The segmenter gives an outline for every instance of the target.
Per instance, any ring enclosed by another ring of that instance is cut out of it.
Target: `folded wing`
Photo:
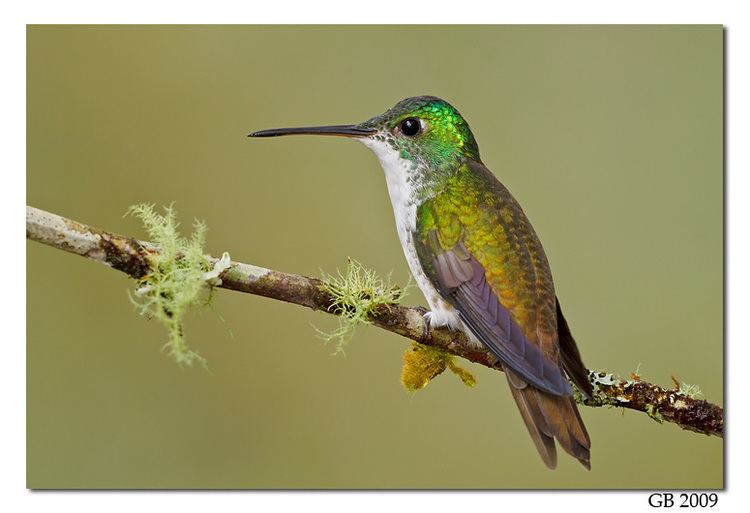
[[[482,343],[508,367],[530,384],[541,390],[555,395],[572,396],[572,389],[559,365],[543,354],[539,347],[527,339],[522,330],[509,311],[503,306],[487,281],[485,268],[460,242],[450,249],[445,250],[435,243],[437,235],[433,233],[427,236],[431,241],[427,243],[416,241],[418,255],[425,270],[445,299],[456,308],[462,321]]]

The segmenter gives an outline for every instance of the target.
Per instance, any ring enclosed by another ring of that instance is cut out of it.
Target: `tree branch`
[[[699,400],[680,390],[679,383],[672,389],[666,389],[639,379],[623,380],[606,373],[590,371],[590,378],[596,391],[592,400],[576,396],[579,403],[589,406],[615,406],[643,412],[655,420],[674,423],[684,429],[708,435],[723,437],[724,408],[703,400]],[[83,256],[123,272],[136,279],[146,276],[150,269],[150,256],[158,252],[158,248],[153,244],[103,231],[60,216],[27,206],[26,223],[26,238],[72,253]],[[272,270],[244,263],[232,262],[230,267],[221,273],[218,287],[275,299],[330,313],[331,297],[326,291],[321,280]],[[488,351],[473,347],[462,333],[443,329],[431,329],[424,318],[425,308],[391,305],[380,308],[370,316],[370,321],[379,327],[402,336],[496,370],[501,370],[498,360]],[[218,261],[216,257],[206,256],[212,264]]]

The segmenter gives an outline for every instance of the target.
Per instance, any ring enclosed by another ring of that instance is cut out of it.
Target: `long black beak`
[[[374,134],[378,131],[374,129],[360,128],[355,125],[336,125],[332,126],[305,127],[289,128],[282,128],[263,130],[250,133],[248,137],[271,137],[289,135],[300,135],[304,134],[352,137],[362,137]]]

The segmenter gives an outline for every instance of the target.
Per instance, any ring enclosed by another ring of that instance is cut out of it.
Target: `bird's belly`
[[[398,233],[410,271],[428,303],[431,311],[426,315],[430,323],[431,327],[441,327],[446,326],[452,329],[463,329],[463,324],[460,319],[458,312],[454,307],[444,300],[438,291],[426,275],[419,260],[412,237],[413,237],[411,230],[404,226],[398,226]]]

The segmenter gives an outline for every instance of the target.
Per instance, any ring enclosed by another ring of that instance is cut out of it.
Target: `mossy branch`
[[[642,412],[657,421],[674,423],[684,429],[708,435],[723,437],[724,413],[722,407],[696,398],[694,389],[687,385],[676,384],[674,389],[667,389],[641,380],[636,376],[628,380],[619,379],[610,374],[592,371],[590,376],[596,392],[592,400],[577,398],[581,404],[594,407],[613,406]],[[149,274],[161,251],[159,245],[109,233],[27,205],[26,230],[27,238],[65,251],[83,256],[121,271],[138,280]],[[330,284],[319,279],[289,274],[239,262],[224,263],[220,258],[204,256],[207,266],[221,269],[214,286],[284,301],[335,315],[345,314],[348,310],[337,306],[340,302],[330,288]],[[365,317],[369,323],[438,350],[448,355],[460,357],[496,370],[501,370],[498,360],[489,352],[470,345],[463,334],[445,329],[431,329],[424,318],[425,308],[380,303],[368,306]],[[437,366],[450,365],[448,360],[443,359]]]

